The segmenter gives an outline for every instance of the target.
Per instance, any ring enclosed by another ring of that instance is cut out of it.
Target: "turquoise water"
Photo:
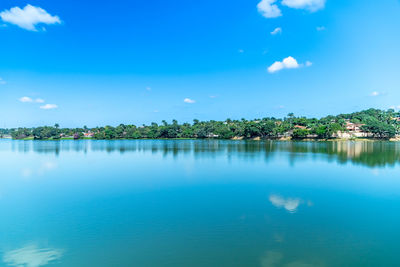
[[[0,266],[36,267],[41,266],[175,266],[217,266],[306,267],[317,266],[399,266],[400,210],[400,144],[385,142],[269,142],[213,141],[22,141],[0,140],[0,164],[1,168],[0,189]]]

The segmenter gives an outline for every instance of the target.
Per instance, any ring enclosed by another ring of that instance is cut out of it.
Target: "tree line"
[[[109,126],[89,128],[85,126],[81,128],[62,128],[58,125],[29,128],[1,129],[0,133],[10,134],[13,139],[24,139],[55,140],[63,138],[80,139],[86,136],[95,139],[105,140],[118,139],[133,139],[194,138],[203,139],[207,138],[230,139],[247,139],[262,138],[269,139],[282,138],[303,139],[307,138],[324,139],[334,138],[336,133],[348,131],[347,125],[357,124],[362,132],[370,133],[370,137],[388,139],[400,134],[400,113],[390,109],[386,111],[377,109],[369,109],[363,111],[319,118],[296,117],[292,112],[282,119],[271,117],[249,120],[244,119],[238,120],[228,119],[224,121],[200,121],[196,119],[191,123],[185,123],[179,124],[177,120],[170,122],[164,121],[160,124],[154,123],[138,126],[121,124],[115,127]]]

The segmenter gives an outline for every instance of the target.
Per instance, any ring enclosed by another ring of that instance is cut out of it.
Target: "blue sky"
[[[0,4],[0,113],[0,127],[52,125],[56,122],[66,127],[149,123],[175,119],[181,122],[193,120],[256,118],[269,116],[282,117],[289,113],[318,117],[330,114],[346,113],[372,107],[386,109],[391,107],[400,108],[400,0],[369,1],[361,0],[248,0],[158,1],[113,0],[109,2],[65,0],[54,1],[46,0],[35,1],[3,0]]]

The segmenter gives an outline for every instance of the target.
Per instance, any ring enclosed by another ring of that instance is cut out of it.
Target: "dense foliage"
[[[365,133],[369,133],[369,137],[380,138],[391,138],[400,133],[400,113],[390,110],[384,111],[376,109],[370,109],[364,111],[348,114],[341,114],[337,116],[329,116],[318,119],[314,118],[298,117],[291,113],[283,119],[268,118],[249,120],[244,119],[238,120],[234,120],[228,119],[224,121],[200,121],[195,119],[192,124],[186,123],[180,124],[174,119],[171,124],[163,120],[161,124],[153,123],[146,125],[138,126],[121,124],[116,127],[109,126],[90,128],[85,127],[81,128],[60,128],[58,124],[53,127],[48,126],[33,128],[22,128],[7,130],[10,135],[15,139],[24,139],[28,138],[41,139],[51,139],[70,138],[77,139],[87,136],[96,139],[142,139],[146,138],[150,139],[171,138],[209,138],[230,139],[235,138],[239,139],[266,138],[286,138],[290,137],[294,139],[314,138],[325,139],[334,137],[336,133],[349,131],[348,125],[359,125],[360,131]]]

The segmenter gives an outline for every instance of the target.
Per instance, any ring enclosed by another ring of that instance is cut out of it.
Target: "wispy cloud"
[[[393,109],[399,109],[400,111],[400,105],[396,105],[398,106],[391,106],[388,108]]]
[[[317,27],[316,28],[317,31],[323,31],[327,29],[323,26],[319,26]]]
[[[282,28],[280,27],[275,28],[270,34],[273,35],[281,34],[282,32]]]
[[[152,91],[152,88],[148,86],[149,87],[146,87],[147,92],[148,91]]]
[[[276,3],[276,0],[262,0],[262,1],[258,3],[257,8],[258,10],[264,17],[269,18],[274,18],[282,16],[281,10],[279,8],[275,3]]]
[[[325,6],[326,0],[282,0],[282,5],[284,5],[291,8],[300,9],[304,9],[314,12],[324,8]]]
[[[326,0],[280,0],[280,4],[290,8],[300,9],[304,9],[313,12],[317,11],[325,7]],[[282,12],[278,4],[278,0],[263,0],[257,4],[257,9],[262,15],[267,18],[276,18],[282,16]]]
[[[269,68],[268,66],[268,72],[270,73],[274,73],[284,69],[295,69],[304,66],[304,64],[299,64],[296,59],[290,56],[281,61],[277,61],[273,63]],[[308,60],[305,64],[305,66],[309,67],[313,64],[309,61]]]
[[[196,102],[195,100],[189,98],[185,98],[184,101],[185,103],[192,104]]]
[[[6,81],[2,78],[0,76],[0,85],[2,85],[6,84]]]
[[[63,256],[63,251],[58,249],[46,248],[40,248],[35,245],[29,245],[22,248],[6,252],[3,257],[3,261],[8,265],[20,267],[37,267],[44,266],[59,259]]]
[[[238,51],[239,53],[243,53],[246,52],[242,49],[239,49]]]
[[[58,107],[58,105],[54,104],[46,104],[41,106],[40,105],[40,109],[49,110],[53,109],[57,109]]]
[[[23,103],[44,103],[45,101],[43,99],[39,98],[33,99],[30,97],[25,96],[20,98],[19,97],[19,101]]]
[[[382,95],[383,94],[377,91],[373,91],[370,95],[370,96],[375,97]]]
[[[25,96],[20,98],[19,97],[19,101],[25,103],[29,103],[33,102],[33,99],[29,97]]]
[[[4,22],[16,25],[21,28],[32,31],[37,31],[36,25],[40,24],[44,24],[48,25],[53,24],[59,24],[62,22],[58,16],[54,16],[50,15],[47,11],[39,7],[33,6],[28,4],[22,9],[19,7],[14,7],[8,10],[3,10],[5,11],[0,12],[0,17]]]

